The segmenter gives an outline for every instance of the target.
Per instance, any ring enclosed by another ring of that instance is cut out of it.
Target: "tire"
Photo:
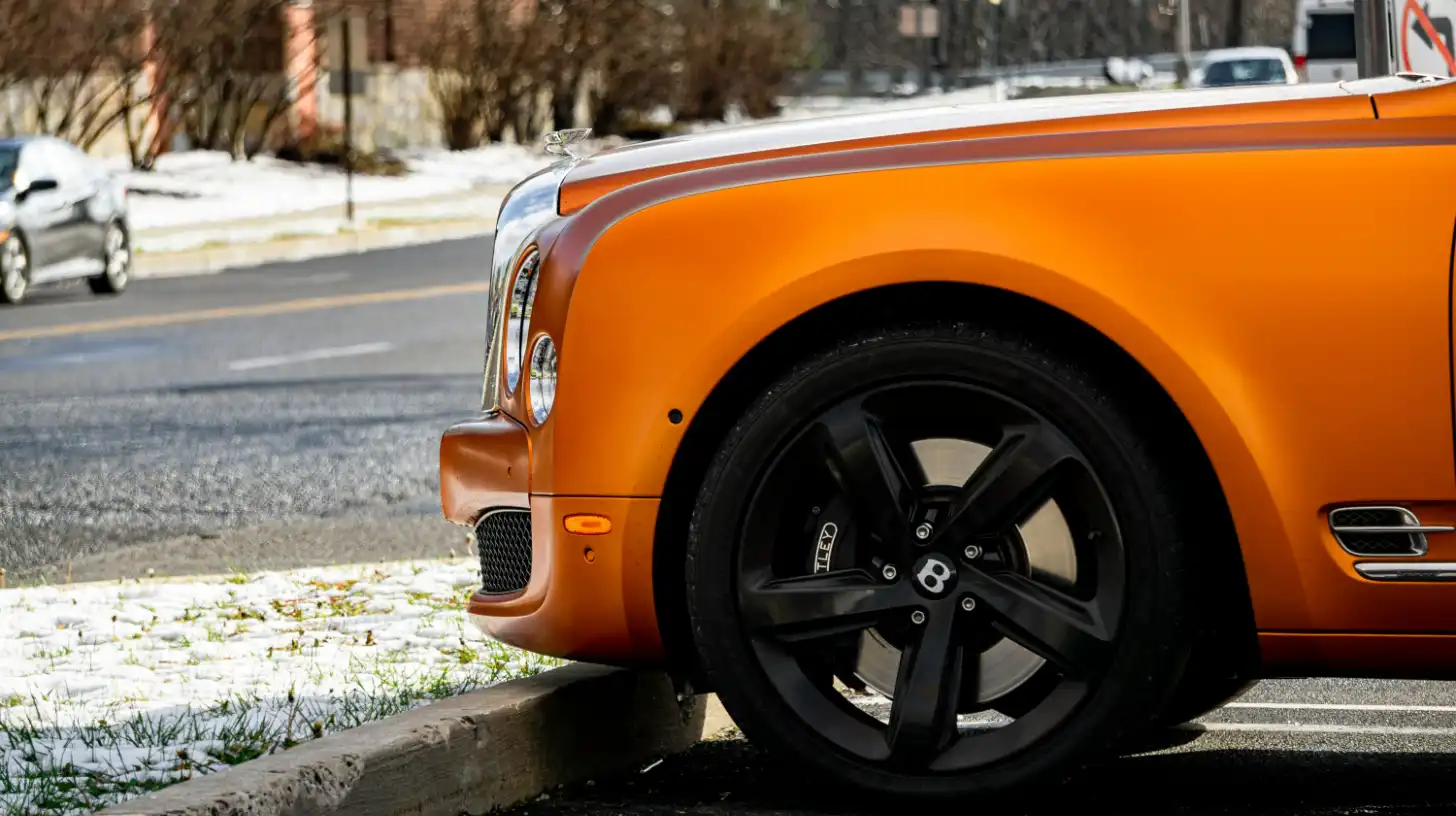
[[[87,282],[92,293],[100,295],[115,295],[124,292],[131,280],[131,252],[126,231],[118,223],[111,223],[106,229],[102,252],[102,259],[106,269],[103,273],[88,278]]]
[[[29,292],[30,257],[28,247],[23,239],[18,233],[12,232],[0,247],[0,303],[19,305],[24,302]]]
[[[866,332],[798,365],[763,394],[726,436],[705,475],[689,525],[685,572],[686,606],[700,659],[723,705],[749,739],[826,777],[829,784],[908,802],[1016,792],[1063,779],[1083,764],[1113,751],[1123,735],[1147,729],[1171,695],[1188,658],[1192,632],[1187,597],[1189,543],[1198,529],[1175,495],[1177,470],[1161,458],[1165,420],[1069,356],[1008,329],[935,324]],[[1037,502],[1050,495],[1078,564],[1073,579],[1053,588],[1054,572],[1030,571],[1045,548],[1030,531],[1050,508]],[[996,451],[978,465],[934,477],[916,445],[927,434]],[[1005,728],[954,737],[949,712],[992,714],[1003,705],[1021,716]],[[871,721],[873,695],[847,695],[829,686],[836,677],[844,687],[890,688],[887,722]],[[871,642],[895,655],[893,677],[869,684]],[[973,471],[970,487],[994,485],[969,504],[958,484]],[[993,674],[1019,665],[1015,688],[995,686]],[[913,493],[922,511],[937,509],[936,519],[904,512]],[[1080,612],[1049,612],[1076,595]],[[1025,652],[1019,663],[990,656]]]

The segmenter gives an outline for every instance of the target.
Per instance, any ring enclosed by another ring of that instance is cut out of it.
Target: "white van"
[[[1300,0],[1297,13],[1291,52],[1300,80],[1306,82],[1330,82],[1357,78],[1356,41],[1353,0]]]

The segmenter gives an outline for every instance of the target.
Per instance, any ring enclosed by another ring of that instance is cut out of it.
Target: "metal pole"
[[[343,19],[343,55],[344,132],[343,136],[346,177],[346,196],[345,211],[347,223],[353,224],[355,212],[353,196],[353,152],[352,129],[353,120],[352,99],[353,95],[352,78],[352,55],[351,51],[353,27],[353,18],[346,15]]]
[[[917,44],[919,49],[920,63],[920,81],[917,93],[922,94],[928,92],[929,80],[929,66],[930,46],[925,25],[925,10],[929,0],[918,0],[916,7]]]
[[[1178,78],[1181,82],[1186,82],[1191,75],[1191,25],[1190,0],[1179,0],[1177,26]]]
[[[1389,0],[1354,0],[1354,20],[1356,39],[1357,76],[1361,78],[1384,76],[1395,73],[1394,51],[1391,40],[1391,24]]]

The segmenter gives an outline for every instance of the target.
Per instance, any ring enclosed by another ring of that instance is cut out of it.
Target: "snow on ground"
[[[436,561],[348,566],[179,581],[136,581],[0,591],[0,815],[85,813],[178,781],[403,711],[426,702],[538,672],[561,663],[504,646],[475,632],[463,610],[477,579],[478,564],[469,558]]]
[[[341,205],[345,198],[345,174],[336,167],[293,163],[266,157],[234,162],[226,153],[214,151],[189,151],[161,156],[154,172],[135,172],[112,164],[129,188],[133,227],[138,230],[215,224],[243,219],[285,215]],[[354,201],[359,204],[381,204],[468,191],[485,185],[512,185],[554,158],[536,149],[512,144],[494,144],[468,152],[422,151],[401,153],[411,171],[400,177],[354,176]]]
[[[833,115],[873,112],[885,112],[937,106],[975,104],[999,101],[996,86],[988,85],[974,88],[949,91],[934,90],[923,95],[900,97],[851,97],[830,95],[797,97],[784,100],[784,107],[775,120],[795,120]],[[734,117],[732,121],[745,121]]]
[[[329,214],[304,215],[297,214],[284,220],[267,220],[260,222],[218,222],[187,229],[140,233],[135,236],[133,245],[139,252],[154,253],[189,251],[209,246],[245,244],[279,240],[331,236],[339,234],[345,227],[342,204],[334,203]],[[487,193],[422,202],[399,202],[393,205],[381,204],[363,206],[356,209],[356,220],[368,224],[410,226],[439,221],[477,219],[497,214],[502,203],[502,195]]]

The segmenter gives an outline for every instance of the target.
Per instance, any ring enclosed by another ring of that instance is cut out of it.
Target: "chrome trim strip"
[[[560,189],[565,177],[577,161],[567,160],[554,164],[527,177],[509,192],[503,202],[498,215],[493,243],[488,302],[485,370],[482,395],[482,410],[489,414],[500,410],[499,380],[502,366],[502,350],[507,322],[505,312],[508,304],[513,272],[542,229],[559,215]]]
[[[1393,563],[1374,562],[1370,563],[1358,563],[1354,566],[1363,578],[1379,581],[1415,581],[1438,582],[1456,582],[1456,562]]]
[[[495,515],[506,512],[521,512],[530,515],[532,510],[528,508],[505,506],[490,508],[483,512],[471,526],[472,534],[474,536],[480,525]]]
[[[1331,527],[1336,533],[1415,533],[1438,532],[1451,532],[1456,531],[1456,527],[1446,526],[1420,525],[1411,526],[1351,526]]]

